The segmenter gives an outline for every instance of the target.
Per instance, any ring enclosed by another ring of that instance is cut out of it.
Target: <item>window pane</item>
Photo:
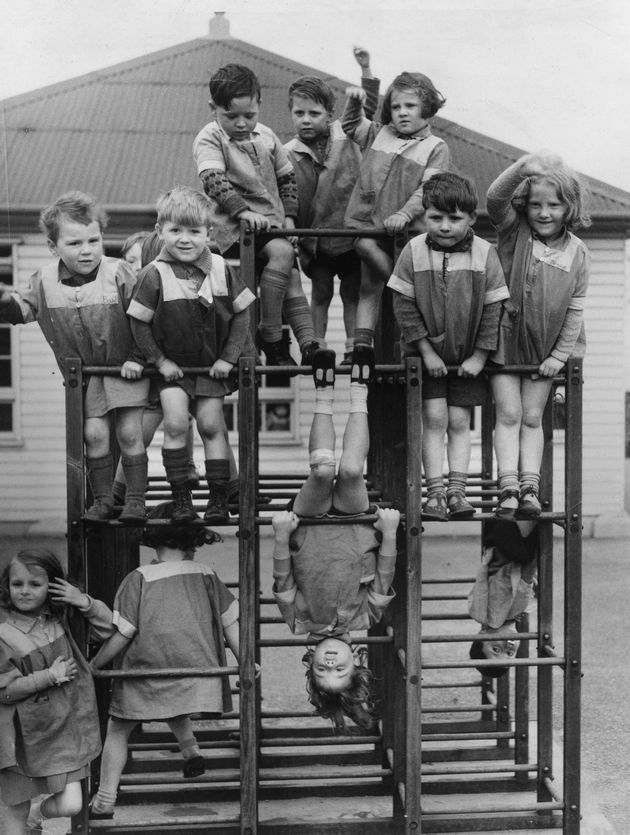
[[[11,403],[0,403],[0,432],[13,432],[13,408]]]
[[[0,387],[8,387],[12,385],[11,364],[10,359],[0,360]]]
[[[269,403],[265,404],[265,429],[270,432],[285,431],[290,431],[291,427],[291,404],[287,402]]]
[[[6,356],[10,355],[11,351],[10,340],[10,331],[8,327],[0,327],[0,356]]]
[[[235,427],[234,412],[234,408],[233,404],[226,403],[223,407],[223,412],[226,425],[228,431],[234,431]]]

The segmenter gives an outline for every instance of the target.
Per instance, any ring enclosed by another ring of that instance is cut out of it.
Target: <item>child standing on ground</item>
[[[559,157],[535,154],[524,156],[502,173],[490,186],[487,198],[488,213],[498,232],[498,252],[507,279],[511,301],[502,320],[499,349],[494,359],[503,365],[537,365],[537,373],[529,377],[510,374],[492,375],[492,389],[496,407],[495,450],[498,465],[499,497],[496,516],[509,520],[517,513],[522,518],[537,518],[541,512],[539,489],[543,445],[542,416],[554,379],[571,355],[583,356],[585,348],[583,313],[590,269],[590,257],[585,244],[572,233],[575,228],[590,225],[584,187],[574,172],[565,166]]]
[[[422,418],[423,422],[422,451],[428,498],[422,509],[422,519],[444,521],[471,517],[475,512],[465,495],[471,449],[470,424],[472,407],[483,404],[486,393],[486,382],[481,374],[488,354],[497,348],[501,305],[509,294],[496,251],[488,242],[475,236],[472,228],[477,216],[477,196],[472,181],[447,172],[434,175],[425,183],[422,196],[427,232],[412,239],[403,250],[387,285],[394,291],[394,311],[401,329],[406,355],[421,355],[423,363]],[[443,487],[444,435],[447,434],[448,488]],[[447,365],[457,365],[457,375],[448,375]]]
[[[93,684],[89,668],[68,630],[65,607],[73,608],[88,620],[97,637],[108,637],[112,630],[112,614],[106,605],[81,592],[65,580],[63,570],[56,556],[46,549],[30,548],[21,551],[11,560],[0,578],[0,604],[4,620],[0,625],[0,789],[6,808],[5,835],[24,835],[29,827],[36,828],[46,818],[72,816],[80,811],[82,804],[80,780],[89,775],[89,765],[101,751],[98,715]],[[31,805],[31,801],[40,795],[47,796]]]
[[[335,97],[333,90],[323,79],[313,76],[302,76],[290,85],[289,92],[289,107],[297,135],[284,146],[295,170],[298,193],[297,228],[339,229],[343,227],[348,201],[358,175],[361,156],[358,146],[344,133],[339,120],[333,120]],[[334,276],[339,276],[346,340],[344,361],[350,362],[353,341],[360,282],[360,262],[354,250],[352,238],[324,237],[302,238],[298,241],[301,266],[312,283],[311,306],[315,337],[320,345],[325,345],[329,308],[334,292]],[[355,57],[362,69],[362,87],[366,92],[365,110],[371,117],[378,104],[379,80],[373,77],[370,67],[369,52],[357,46],[354,50]]]
[[[273,229],[294,229],[297,212],[297,189],[294,171],[286,153],[274,132],[258,121],[261,92],[259,81],[251,69],[237,64],[228,64],[217,71],[210,79],[210,104],[215,120],[204,127],[194,140],[193,155],[206,193],[211,200],[213,231],[219,250],[227,257],[239,257],[238,244],[241,220],[257,232]],[[288,351],[288,342],[282,339],[282,312],[299,342],[303,364],[309,364],[316,348],[311,313],[298,276],[292,276],[295,238],[273,238],[257,245],[256,257],[263,265],[260,281],[260,307],[259,342],[269,365],[295,365]]]
[[[107,520],[115,510],[112,493],[113,459],[110,450],[110,420],[113,415],[127,484],[126,497],[120,520],[132,522],[144,521],[147,457],[142,438],[142,414],[147,401],[149,381],[140,379],[143,366],[138,362],[126,312],[135,286],[135,274],[123,260],[105,257],[103,253],[103,232],[108,218],[91,196],[78,192],[68,192],[40,214],[40,228],[47,238],[49,250],[59,259],[33,274],[28,290],[17,292],[0,284],[0,321],[21,324],[37,321],[51,347],[63,376],[66,358],[79,357],[83,364],[95,366],[121,366],[120,376],[90,376],[84,396],[84,434],[87,470],[95,503],[84,514],[90,520]]]
[[[116,631],[102,647],[91,662],[94,669],[102,669],[115,659],[117,669],[209,668],[226,667],[225,642],[237,659],[239,651],[238,602],[210,568],[194,561],[195,550],[205,543],[222,541],[216,532],[187,526],[168,526],[147,528],[143,542],[156,550],[157,560],[136,569],[125,578],[116,593],[113,618]],[[190,715],[201,713],[216,717],[232,709],[228,676],[185,677],[117,678],[113,683],[109,711],[110,717],[102,756],[99,788],[91,803],[90,818],[113,818],[118,786],[127,758],[129,736],[139,721],[166,721],[177,739],[183,758],[183,775],[187,778],[199,777],[205,770],[205,763],[194,734]],[[172,519],[172,503],[164,503],[150,513],[153,519]]]
[[[294,500],[293,509],[274,514],[273,593],[284,619],[295,634],[307,634],[316,647],[305,656],[309,697],[317,712],[333,721],[336,727],[343,728],[345,715],[366,728],[374,724],[373,698],[370,691],[371,673],[353,649],[353,632],[367,629],[379,620],[394,595],[392,584],[397,553],[396,536],[400,515],[396,509],[378,509],[374,525],[361,521],[370,508],[363,472],[369,446],[367,411],[367,385],[352,382],[350,412],[346,426],[338,473],[335,478],[335,435],[333,423],[334,379],[334,352],[322,351],[317,354],[314,364],[316,399],[309,441],[310,474]],[[300,518],[343,517],[344,524],[300,525]]]
[[[422,201],[422,185],[435,173],[449,169],[450,154],[446,143],[431,133],[430,120],[446,102],[429,78],[419,73],[404,72],[395,78],[385,95],[381,111],[383,125],[368,120],[363,111],[365,92],[356,87],[349,88],[342,120],[343,129],[359,146],[363,154],[359,177],[351,195],[345,217],[345,225],[360,230],[384,228],[389,238],[357,238],[354,248],[362,262],[360,293],[356,316],[354,378],[360,375],[373,354],[372,346],[380,299],[384,286],[392,272],[394,255],[394,236],[407,231],[415,235],[422,230],[420,221],[424,212]]]
[[[157,367],[161,378],[156,381],[162,407],[164,423],[163,461],[175,504],[173,519],[180,522],[197,518],[192,505],[190,464],[187,442],[189,412],[193,412],[204,447],[209,497],[204,519],[214,522],[228,521],[228,484],[230,477],[230,455],[223,416],[223,397],[237,389],[237,379],[230,374],[249,342],[249,308],[255,297],[220,255],[211,254],[209,247],[211,215],[209,200],[200,192],[180,185],[161,196],[157,204],[157,229],[164,246],[156,259],[141,271],[129,312],[133,334],[143,356]],[[208,374],[185,375],[181,366],[209,366]]]

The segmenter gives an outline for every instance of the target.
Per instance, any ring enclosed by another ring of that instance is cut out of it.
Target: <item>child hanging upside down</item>
[[[295,634],[306,634],[315,645],[305,656],[309,698],[319,714],[332,720],[336,728],[344,728],[344,715],[366,728],[374,724],[374,706],[370,688],[371,674],[354,648],[352,632],[366,630],[379,620],[395,594],[391,587],[397,554],[396,537],[400,516],[396,509],[376,509],[377,520],[373,525],[361,520],[364,515],[375,510],[370,506],[363,472],[369,446],[367,411],[367,385],[351,382],[351,403],[337,476],[335,470],[333,413],[335,357],[333,351],[319,351],[315,358],[313,372],[316,389],[316,403],[309,441],[310,474],[294,500],[293,509],[275,514],[272,521],[275,534],[273,593],[284,619]],[[342,518],[345,523],[300,525],[300,518]]]

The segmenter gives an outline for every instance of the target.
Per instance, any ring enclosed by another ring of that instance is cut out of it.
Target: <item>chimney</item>
[[[217,11],[209,22],[209,26],[208,35],[209,39],[218,40],[230,38],[230,26],[229,22],[225,17],[225,12],[221,11]]]

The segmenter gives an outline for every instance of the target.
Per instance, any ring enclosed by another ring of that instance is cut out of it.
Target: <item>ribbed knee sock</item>
[[[333,415],[334,391],[333,385],[315,389],[315,403],[313,411],[316,414]]]
[[[189,473],[188,450],[186,446],[180,448],[162,450],[162,456],[167,478],[170,484],[180,486],[188,485]]]
[[[454,471],[449,472],[448,480],[447,497],[455,495],[465,495],[468,473]]]
[[[283,311],[286,319],[298,343],[301,351],[308,344],[315,340],[315,335],[313,325],[311,310],[305,296],[297,296],[284,300]]]
[[[262,272],[260,280],[260,334],[263,340],[269,342],[279,342],[282,336],[282,310],[288,282],[288,276],[277,270],[265,267]]]
[[[127,486],[125,500],[133,500],[144,501],[147,481],[148,463],[147,452],[131,456],[122,456],[122,464]]]
[[[374,330],[369,328],[355,328],[354,337],[353,342],[355,346],[361,345],[372,346],[374,339]]]
[[[100,458],[87,458],[86,461],[90,486],[95,500],[99,500],[105,504],[113,506],[112,488],[113,474],[113,458],[110,452]]]

